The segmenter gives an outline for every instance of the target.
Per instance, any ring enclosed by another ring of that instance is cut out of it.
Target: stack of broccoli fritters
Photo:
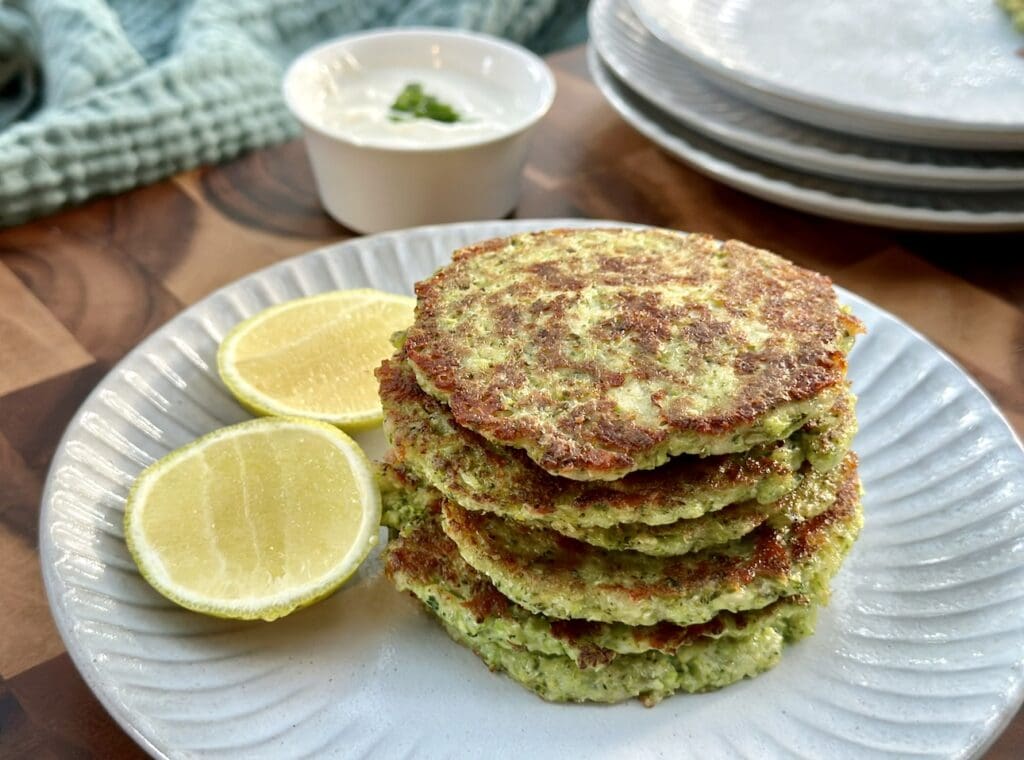
[[[494,670],[501,670],[548,699],[611,702],[636,696],[651,705],[673,692],[714,689],[763,671],[777,663],[784,644],[811,633],[817,606],[827,602],[829,583],[859,532],[861,516],[856,456],[848,449],[856,428],[854,401],[846,380],[846,357],[860,324],[839,306],[829,280],[748,245],[655,229],[550,230],[486,242],[457,251],[451,264],[417,286],[416,321],[378,372],[391,452],[381,470],[386,522],[395,532],[386,550],[386,571],[397,587],[418,597],[456,640],[469,646]]]

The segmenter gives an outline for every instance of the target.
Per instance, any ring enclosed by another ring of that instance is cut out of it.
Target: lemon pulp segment
[[[283,418],[268,418],[225,428],[176,451],[144,472],[130,496],[126,519],[129,546],[147,580],[166,596],[191,609],[234,617],[277,617],[331,592],[354,570],[376,540],[379,501],[368,463],[354,442],[340,431],[321,423]]]
[[[344,426],[360,427],[380,420],[381,412],[373,371],[392,351],[391,336],[412,322],[414,303],[410,298],[366,290],[333,293],[290,302],[257,314],[234,329],[224,341],[218,359],[223,380],[242,403],[258,413],[308,416]]]

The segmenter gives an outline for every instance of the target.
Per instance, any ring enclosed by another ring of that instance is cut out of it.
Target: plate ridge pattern
[[[585,222],[554,220],[425,228],[346,243],[271,267],[217,292],[152,335],[104,379],[72,422],[57,452],[44,497],[40,536],[44,576],[59,629],[78,668],[116,719],[155,756],[396,757],[446,753],[452,745],[489,756],[616,756],[625,745],[638,752],[670,754],[684,740],[695,755],[752,757],[975,757],[1020,703],[1024,678],[1024,458],[1019,443],[982,391],[949,360],[905,325],[850,293],[840,293],[870,329],[851,356],[850,371],[865,422],[856,443],[864,461],[866,524],[861,538],[835,582],[834,602],[822,612],[818,634],[792,647],[776,670],[719,693],[670,699],[650,711],[630,704],[611,709],[547,705],[486,668],[447,640],[413,604],[388,587],[374,558],[332,599],[270,625],[214,620],[180,610],[156,595],[135,572],[118,533],[127,488],[144,463],[216,426],[246,417],[218,384],[213,359],[217,337],[274,297],[364,286],[406,293],[462,244],[515,231]],[[742,709],[749,730],[738,735],[730,718]],[[494,721],[495,710],[515,709],[517,722]]]

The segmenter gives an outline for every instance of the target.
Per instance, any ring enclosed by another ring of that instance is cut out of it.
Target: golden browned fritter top
[[[859,324],[840,309],[830,281],[767,252],[741,243],[654,229],[549,230],[488,241],[456,251],[451,264],[417,285],[417,316],[404,345],[422,387],[448,404],[457,422],[497,443],[520,447],[547,472],[576,479],[616,479],[634,470],[654,468],[681,452],[704,455],[743,451],[760,442],[783,439],[811,417],[828,409],[843,390],[847,350]]]

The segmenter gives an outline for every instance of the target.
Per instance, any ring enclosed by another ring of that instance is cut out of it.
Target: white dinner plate
[[[638,131],[692,167],[729,185],[774,202],[804,211],[844,220],[908,229],[959,231],[990,231],[1024,229],[1024,192],[955,193],[869,185],[803,173],[774,164],[732,149],[689,129],[633,91],[616,77],[601,60],[592,46],[588,51],[589,68],[595,83],[618,113]]]
[[[602,59],[623,82],[688,127],[737,150],[802,171],[867,182],[908,187],[953,190],[1024,190],[1024,152],[947,150],[872,140],[810,126],[756,107],[709,83],[695,66],[659,40],[641,23],[627,0],[593,0],[589,10],[589,28],[592,41]]]
[[[179,609],[141,580],[122,540],[122,509],[129,484],[146,464],[209,430],[247,417],[218,380],[213,360],[219,339],[239,320],[283,299],[339,288],[368,286],[403,293],[448,260],[452,249],[479,239],[547,226],[583,226],[595,222],[546,220],[486,222],[423,228],[359,239],[301,256],[244,278],[186,310],[147,339],[112,370],[83,404],[60,442],[46,485],[40,526],[41,560],[52,611],[70,654],[93,691],[123,728],[153,755],[175,757],[569,758],[678,757],[682,747],[692,757],[960,757],[978,754],[1010,718],[1021,699],[1024,650],[1024,454],[1003,418],[973,381],[931,344],[884,311],[845,291],[840,294],[869,328],[849,358],[862,427],[856,441],[866,491],[864,532],[835,580],[832,605],[823,610],[816,635],[790,648],[777,669],[715,693],[675,696],[649,710],[634,702],[609,707],[545,703],[452,642],[414,601],[390,587],[374,554],[352,581],[328,600],[270,624],[223,621]],[[380,433],[361,437],[373,454],[381,453]]]
[[[1018,54],[1023,39],[993,0],[821,0],[630,0],[647,27],[728,91],[785,116],[836,130],[925,145],[985,149],[1024,149],[1024,62]]]

